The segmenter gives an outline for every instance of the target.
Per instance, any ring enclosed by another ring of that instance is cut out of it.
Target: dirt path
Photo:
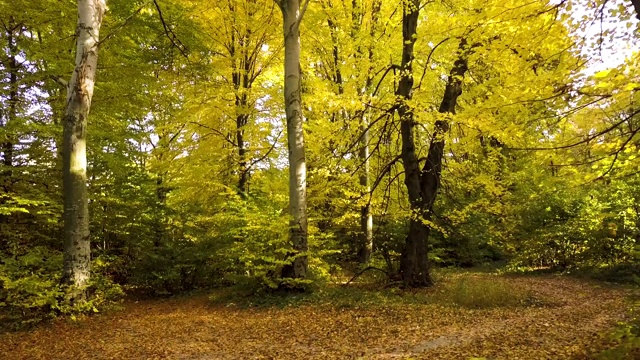
[[[493,359],[582,359],[599,340],[602,333],[624,318],[628,305],[625,290],[602,287],[573,279],[550,276],[529,278],[510,278],[506,280],[547,300],[548,306],[478,310],[466,309],[445,305],[386,305],[371,309],[339,309],[307,306],[282,309],[240,309],[208,304],[206,298],[179,299],[128,304],[124,311],[96,316],[86,321],[75,323],[64,321],[41,327],[31,332],[0,335],[0,359],[279,359],[466,359],[474,357]]]

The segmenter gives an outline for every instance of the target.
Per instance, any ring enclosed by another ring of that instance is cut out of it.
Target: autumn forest
[[[0,359],[639,359],[640,349],[640,0],[0,0]]]

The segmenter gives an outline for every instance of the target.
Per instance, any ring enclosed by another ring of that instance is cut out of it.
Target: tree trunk
[[[467,62],[465,53],[467,44],[463,38],[460,44],[459,55],[449,76],[441,104],[439,108],[439,113],[447,115],[444,120],[438,120],[435,124],[435,130],[432,136],[427,158],[422,171],[422,191],[424,195],[424,206],[427,211],[425,220],[429,221],[431,220],[433,204],[434,204],[440,184],[440,180],[445,143],[444,135],[448,132],[450,126],[447,117],[454,115],[458,97],[462,94],[462,84],[463,78],[467,70]]]
[[[238,39],[235,33],[231,34],[230,55],[232,62],[232,78],[235,94],[236,128],[236,142],[238,149],[239,162],[238,177],[238,192],[241,197],[246,199],[249,173],[247,154],[247,146],[244,135],[250,117],[249,112],[249,102],[248,93],[252,85],[252,75],[256,60],[249,55],[248,45],[252,32],[248,28],[244,33],[240,34]],[[238,50],[241,55],[239,65],[236,59]],[[248,13],[250,18],[253,13]]]
[[[640,0],[631,0],[632,3],[634,7],[636,14],[636,18],[640,20]]]
[[[165,230],[165,219],[166,199],[168,191],[164,184],[164,174],[158,174],[156,180],[156,211],[155,218],[153,223],[154,231],[154,250],[157,251],[165,244],[166,231]],[[161,157],[159,160],[162,161]]]
[[[361,138],[359,156],[362,161],[362,168],[359,180],[360,184],[363,188],[363,190],[368,197],[367,203],[361,207],[360,224],[361,235],[360,247],[358,253],[359,262],[364,264],[369,262],[371,258],[373,250],[373,220],[371,210],[371,204],[370,167],[369,157],[370,155],[368,143],[369,143],[369,135],[368,122],[366,117],[363,113],[361,121],[361,130],[363,133]]]
[[[90,249],[87,183],[86,136],[87,119],[93,94],[98,57],[99,31],[106,8],[105,0],[78,0],[78,23],[76,32],[77,38],[75,69],[69,82],[66,106],[63,122],[63,178],[64,200],[64,281],[78,289],[72,296],[73,301],[83,300],[86,294],[83,290],[90,278]]]
[[[369,141],[370,139],[369,128],[369,123],[367,117],[365,108],[360,115],[360,128],[362,132],[360,143],[359,157],[362,162],[362,168],[360,176],[360,184],[368,197],[367,203],[361,207],[360,224],[361,240],[358,255],[360,263],[366,263],[370,261],[373,251],[373,220],[371,208],[370,159]],[[381,8],[382,0],[374,0],[372,7],[371,18],[371,26],[369,34],[371,38],[372,42],[368,50],[369,70],[364,91],[362,95],[366,95],[372,87],[374,70],[372,64],[374,57],[373,46],[375,35],[375,26],[378,22],[379,13]],[[361,14],[353,14],[354,25],[356,29],[361,20]],[[355,10],[356,6],[355,0],[352,5]],[[360,53],[361,49],[357,51]]]
[[[17,115],[18,101],[18,67],[16,58],[17,50],[17,37],[14,33],[15,30],[20,31],[20,26],[13,26],[8,29],[8,48],[9,56],[8,60],[9,82],[9,86],[8,111],[6,117],[6,121],[4,125],[5,129],[5,137],[3,145],[2,143],[3,159],[3,163],[7,168],[5,173],[8,179],[12,176],[11,168],[13,165],[13,156],[14,142],[10,127]]]
[[[247,155],[247,148],[244,137],[244,128],[248,122],[248,115],[244,114],[240,114],[236,116],[236,142],[238,147],[239,163],[238,186],[238,192],[241,197],[245,199],[247,198],[247,189],[249,174]],[[236,101],[237,110],[246,108],[246,104]]]
[[[403,46],[401,68],[401,76],[395,93],[399,99],[398,112],[400,117],[402,146],[401,155],[405,172],[405,184],[407,188],[410,204],[411,212],[409,232],[401,256],[400,273],[404,285],[408,287],[423,287],[433,285],[429,272],[427,257],[427,240],[429,232],[428,226],[423,220],[426,214],[424,206],[418,157],[416,151],[414,131],[415,126],[413,109],[406,103],[412,98],[414,48],[416,37],[417,24],[419,16],[420,0],[412,0],[404,3],[403,14]]]
[[[447,118],[454,114],[458,98],[462,93],[462,82],[468,68],[466,57],[469,50],[466,40],[462,39],[459,46],[459,58],[455,61],[454,66],[448,78],[443,98],[438,111],[442,114],[446,114],[445,119],[436,121],[434,132],[431,139],[426,161],[421,171],[415,151],[413,127],[414,127],[412,110],[402,103],[399,107],[403,145],[402,152],[403,163],[405,168],[405,183],[408,190],[412,213],[410,224],[409,234],[402,253],[400,271],[405,286],[412,287],[428,286],[432,284],[428,270],[427,246],[431,228],[429,224],[432,219],[433,209],[440,183],[445,144],[445,135],[449,129],[449,122]],[[403,68],[406,72],[401,81],[398,88],[398,95],[410,100],[412,79],[402,82],[406,78],[411,76],[411,67],[405,67],[405,52],[403,54]],[[415,23],[411,20],[406,23],[403,34],[406,42],[407,36],[415,39]],[[405,49],[410,45],[405,43]],[[406,57],[410,61],[411,57]]]
[[[300,45],[300,36],[299,27],[304,11],[300,12],[300,0],[280,0],[278,3],[283,13],[284,25],[285,56],[284,67],[284,93],[287,127],[287,133],[289,156],[289,193],[291,221],[290,226],[290,239],[294,252],[289,256],[293,258],[291,265],[284,266],[281,275],[285,278],[307,278],[308,261],[306,253],[308,249],[307,234],[307,227],[306,174],[306,165],[301,94]]]
[[[8,106],[5,113],[0,108],[0,125],[3,129],[4,135],[1,141],[0,151],[2,151],[2,164],[4,168],[0,173],[0,190],[6,194],[11,193],[13,186],[13,156],[15,136],[11,127],[13,126],[17,116],[18,106],[18,63],[16,58],[18,51],[17,46],[17,42],[22,26],[15,23],[11,16],[8,26],[5,26],[7,38],[7,51],[8,55],[7,62],[7,68],[9,75],[9,96],[7,100]],[[11,215],[0,215],[0,224],[7,224],[11,227],[10,221]],[[6,203],[7,198],[0,198],[0,205]]]

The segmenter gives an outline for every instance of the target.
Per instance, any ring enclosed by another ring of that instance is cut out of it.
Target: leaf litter
[[[632,290],[559,276],[511,277],[492,277],[496,280],[508,283],[516,289],[534,294],[543,304],[475,309],[438,301],[423,303],[379,303],[344,308],[325,304],[307,304],[282,308],[270,307],[249,308],[213,304],[206,296],[127,302],[123,311],[100,314],[80,321],[59,320],[27,332],[3,333],[0,337],[0,359],[176,359],[189,360],[212,359],[468,359],[472,358],[505,359],[586,359],[604,344],[603,336],[628,314]],[[436,290],[430,289],[421,295],[431,297]]]

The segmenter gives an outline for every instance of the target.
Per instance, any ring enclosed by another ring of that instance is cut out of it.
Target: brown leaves
[[[598,287],[573,279],[548,276],[531,278],[522,277],[494,279],[508,282],[518,289],[532,292],[546,300],[548,305],[540,307],[511,307],[488,309],[466,309],[441,303],[425,304],[394,304],[351,309],[341,309],[325,305],[309,305],[279,309],[241,309],[209,304],[205,297],[129,303],[125,311],[97,316],[82,322],[59,321],[27,333],[11,333],[0,336],[0,358],[23,359],[258,359],[359,359],[394,359],[399,358],[436,359],[467,359],[472,357],[498,359],[572,359],[585,357],[593,344],[598,344],[601,334],[624,317],[626,306],[624,290]]]

